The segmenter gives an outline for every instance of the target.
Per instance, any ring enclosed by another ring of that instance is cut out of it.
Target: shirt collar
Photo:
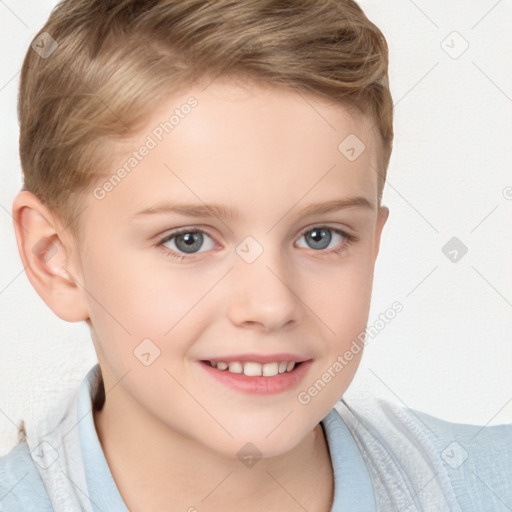
[[[321,422],[325,432],[329,449],[334,476],[334,497],[331,512],[352,512],[356,510],[363,510],[367,512],[376,512],[376,507],[374,490],[368,470],[357,445],[348,428],[337,411],[333,408]]]
[[[92,407],[94,395],[100,382],[101,374],[100,366],[97,364],[88,372],[79,389],[78,400],[79,435],[85,475],[89,498],[94,512],[113,510],[117,512],[129,512],[118,490],[106,460],[95,428]]]

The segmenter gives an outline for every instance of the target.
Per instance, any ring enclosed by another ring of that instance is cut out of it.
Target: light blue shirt
[[[335,487],[331,512],[422,511],[504,512],[512,510],[512,425],[481,427],[449,423],[416,411],[402,411],[382,401],[378,402],[381,414],[377,426],[365,415],[341,401],[321,422],[327,439],[333,468]],[[0,512],[70,512],[82,510],[89,512],[129,512],[116,486],[98,439],[91,411],[93,395],[99,382],[100,370],[97,364],[89,372],[80,386],[74,401],[68,404],[62,417],[56,424],[50,436],[42,436],[28,444],[20,443],[0,460]],[[421,472],[421,465],[428,469],[424,476]],[[387,421],[386,427],[378,428]],[[374,403],[370,410],[376,411]]]

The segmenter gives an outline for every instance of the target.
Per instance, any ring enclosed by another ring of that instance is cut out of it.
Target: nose
[[[293,276],[292,269],[287,265],[279,251],[270,252],[267,248],[257,260],[249,264],[237,256],[233,271],[229,274],[228,307],[228,315],[232,323],[238,327],[255,328],[265,331],[272,331],[291,327],[301,322],[302,304],[294,288],[298,287],[297,278]]]

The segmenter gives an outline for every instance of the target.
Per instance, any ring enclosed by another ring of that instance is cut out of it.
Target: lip
[[[284,392],[290,390],[298,385],[304,378],[310,367],[313,360],[304,360],[298,361],[292,357],[279,359],[269,359],[265,355],[264,359],[260,356],[256,359],[247,358],[231,359],[231,355],[228,361],[235,361],[246,362],[250,361],[263,363],[284,360],[301,362],[291,372],[287,372],[270,377],[251,377],[244,374],[238,374],[232,373],[226,370],[219,370],[216,368],[208,365],[203,361],[226,361],[223,359],[217,359],[198,361],[200,368],[204,369],[211,378],[225,386],[233,390],[247,394],[268,395],[272,395]],[[269,356],[274,358],[275,355]]]
[[[296,354],[288,353],[281,353],[265,355],[261,354],[250,353],[248,354],[238,354],[220,357],[204,358],[201,360],[218,363],[219,362],[225,362],[227,363],[237,361],[242,363],[247,362],[256,362],[262,364],[284,361],[292,361],[297,363],[307,361],[308,357],[303,357]]]

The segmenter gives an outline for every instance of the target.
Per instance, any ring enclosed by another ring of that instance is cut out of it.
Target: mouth
[[[216,382],[234,391],[238,392],[263,395],[276,394],[296,388],[304,379],[313,361],[312,359],[301,359],[290,354],[283,354],[272,356],[252,356],[248,355],[230,358],[208,359],[198,361],[208,376]]]

